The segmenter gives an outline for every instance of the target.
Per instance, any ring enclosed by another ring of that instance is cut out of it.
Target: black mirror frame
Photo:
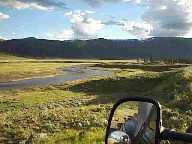
[[[155,100],[150,98],[142,97],[125,97],[125,98],[118,100],[117,103],[115,103],[111,110],[108,121],[108,125],[106,131],[105,140],[105,144],[107,144],[108,137],[109,135],[111,122],[115,111],[119,105],[125,102],[132,101],[148,102],[153,104],[155,105],[157,109],[157,113],[156,128],[155,140],[155,144],[159,144],[160,142],[160,132],[162,124],[161,106],[158,101]]]

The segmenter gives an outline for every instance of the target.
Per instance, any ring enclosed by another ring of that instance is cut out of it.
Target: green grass
[[[51,86],[53,87],[27,89],[23,90],[1,91],[0,118],[0,125],[3,129],[0,132],[0,137],[3,137],[5,143],[16,141],[21,142],[26,142],[33,134],[34,140],[38,143],[51,143],[54,141],[59,141],[60,137],[65,134],[65,139],[67,139],[63,141],[67,143],[77,141],[81,144],[82,140],[86,142],[90,141],[103,142],[103,133],[106,126],[107,120],[107,114],[111,108],[111,104],[104,105],[102,104],[97,104],[97,105],[90,103],[95,100],[95,95],[87,95],[84,93],[74,93],[67,90],[69,86],[59,87],[55,87]],[[37,137],[43,133],[46,134],[46,139]],[[66,136],[69,131],[72,138]],[[81,137],[76,137],[77,133],[81,133]],[[97,131],[103,132],[99,134],[94,133]],[[14,136],[14,139],[9,137]]]
[[[52,134],[47,136],[43,136],[46,138],[42,138],[37,141],[38,143],[43,144],[64,144],[62,143],[71,144],[92,144],[90,143],[104,144],[103,134],[104,136],[105,134],[105,129],[101,128],[91,128],[91,129],[86,131],[73,129],[66,130]]]
[[[57,69],[67,67],[77,64],[75,63],[64,63],[44,62],[10,62],[8,63],[0,63],[0,82],[4,82],[6,81],[22,79],[27,78],[44,76],[49,75],[55,75],[61,73],[61,69],[60,71]]]
[[[169,71],[159,70],[161,71],[145,70],[142,68],[133,68],[128,67],[123,69],[119,68],[113,77],[107,78],[97,78],[81,81],[77,81],[66,83],[65,85],[23,89],[5,90],[0,91],[0,140],[4,143],[14,143],[12,142],[24,143],[28,141],[32,141],[38,144],[42,144],[46,143],[50,144],[54,143],[58,144],[63,143],[75,143],[79,144],[90,143],[103,143],[105,130],[107,123],[108,114],[113,104],[119,99],[125,96],[145,96],[157,99],[163,104],[163,112],[164,126],[176,128],[181,131],[185,130],[187,126],[192,125],[191,121],[192,113],[190,110],[192,109],[191,80],[191,68],[169,69]],[[57,67],[57,64],[52,63],[53,67]],[[31,69],[31,66],[27,67],[23,69]],[[49,64],[48,62],[47,65],[42,67],[47,68]],[[184,104],[186,109],[182,109]],[[157,69],[161,69],[160,65]]]
[[[153,98],[159,100],[163,107],[164,114],[163,117],[164,121],[164,126],[169,127],[175,128],[180,131],[184,132],[187,128],[192,125],[191,119],[192,115],[191,108],[192,110],[192,94],[191,96],[192,88],[192,81],[190,78],[191,67],[163,72],[154,72],[144,71],[140,73],[134,71],[130,71],[130,69],[124,69],[123,71],[119,71],[114,77],[105,79],[95,79],[91,81],[83,82],[71,87],[71,90],[78,93],[83,91],[89,95],[94,93],[97,97],[97,101],[98,103],[102,102],[107,104],[109,102],[114,102],[119,99],[125,96],[143,96]],[[170,121],[175,120],[175,123]]]
[[[1,52],[0,53],[0,61],[4,61],[15,60],[26,60],[26,58],[16,56],[8,54]]]
[[[49,76],[63,73],[62,69],[66,67],[68,67],[79,64],[91,64],[98,63],[98,61],[94,60],[85,60],[75,59],[77,60],[69,59],[34,59],[21,57],[8,54],[0,52],[0,82],[5,82],[15,80],[30,78],[36,77]]]

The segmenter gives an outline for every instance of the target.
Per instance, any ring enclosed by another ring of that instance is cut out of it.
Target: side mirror
[[[116,130],[116,131],[111,132],[109,136],[107,141],[108,141],[109,144],[130,144],[131,142],[131,140],[127,133],[124,133],[126,132]]]
[[[111,111],[110,115],[106,132],[105,143],[108,144],[147,144],[145,143],[153,144],[157,144],[161,143],[159,138],[160,134],[161,120],[160,107],[159,103],[154,100],[146,98],[134,97],[133,98],[129,97],[130,98],[125,98],[118,101],[113,107]]]

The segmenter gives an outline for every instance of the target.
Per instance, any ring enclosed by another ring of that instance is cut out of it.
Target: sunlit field
[[[52,85],[43,87],[31,87],[23,89],[18,89],[0,90],[0,141],[3,143],[25,143],[29,142],[43,144],[50,144],[54,143],[58,144],[63,143],[75,143],[79,144],[96,143],[104,143],[105,130],[110,109],[115,102],[122,97],[131,96],[144,96],[157,99],[163,104],[163,112],[164,126],[178,129],[176,130],[185,131],[188,126],[192,125],[192,113],[190,109],[192,109],[192,97],[191,93],[192,87],[192,68],[189,66],[181,65],[141,64],[137,65],[131,64],[126,61],[116,62],[106,61],[88,62],[79,63],[75,62],[66,63],[62,62],[39,62],[1,63],[0,76],[0,81],[8,81],[18,79],[58,74],[57,73],[58,68],[65,67],[69,67],[73,65],[90,64],[88,66],[104,68],[109,70],[113,70],[114,74],[110,77],[107,78],[97,77],[84,80],[69,81],[62,85]]]
[[[127,143],[152,144],[160,140],[160,144],[185,144],[187,142],[162,140],[163,139],[180,139],[191,141],[190,133],[192,133],[192,0],[0,0],[0,144],[105,144],[105,140],[108,144]],[[128,101],[132,104],[122,105],[119,110],[110,114],[112,108],[121,98],[121,102],[130,99],[136,98],[139,102]],[[112,122],[108,122],[109,117],[113,114]],[[147,104],[146,98],[155,105]],[[107,126],[109,132],[105,138]],[[160,130],[155,130],[156,125]]]

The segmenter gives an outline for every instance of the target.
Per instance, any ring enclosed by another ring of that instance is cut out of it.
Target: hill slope
[[[49,57],[72,58],[104,58],[108,59],[129,58],[145,57],[168,58],[172,57],[183,58],[192,58],[192,39],[173,37],[165,37],[163,38],[157,37],[152,38],[145,40],[112,40],[100,39],[86,40],[64,41],[49,40],[32,38],[18,39],[11,40],[0,42],[0,51],[8,52],[12,54],[15,54],[23,56],[42,57]]]
[[[0,61],[4,61],[15,60],[29,60],[23,57],[19,57],[8,53],[0,52]]]

